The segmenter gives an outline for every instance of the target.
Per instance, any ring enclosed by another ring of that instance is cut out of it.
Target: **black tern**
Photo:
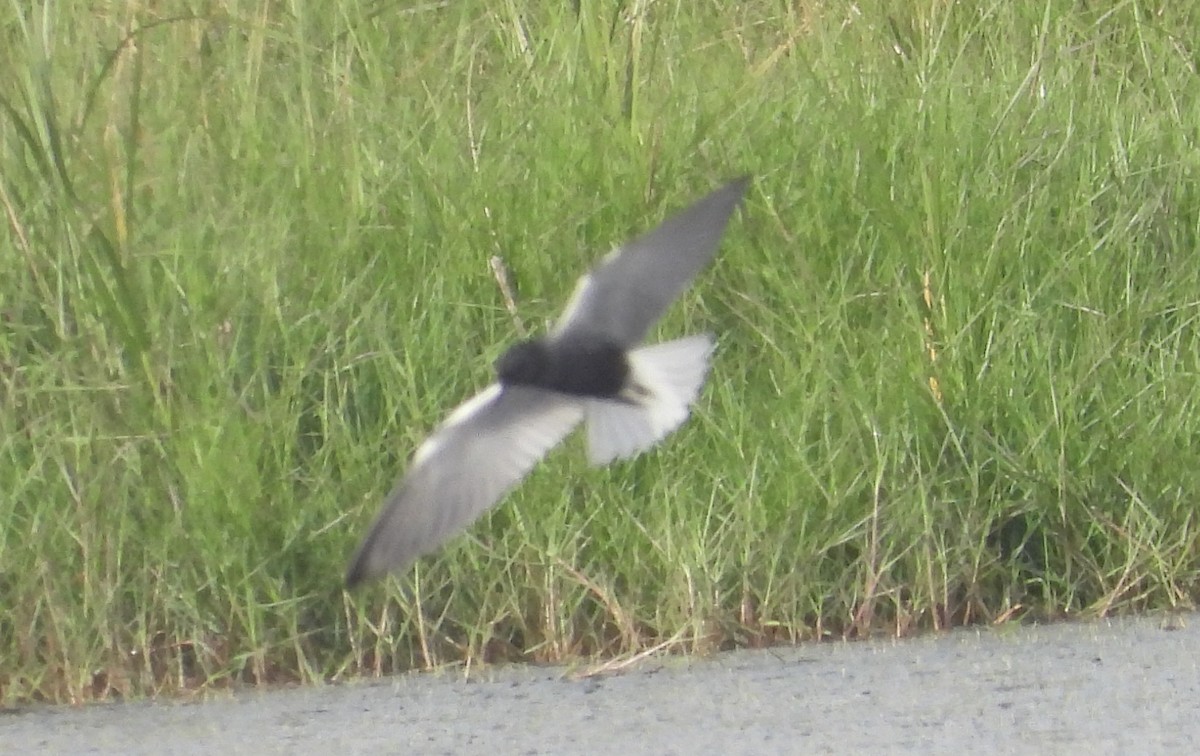
[[[655,345],[639,346],[649,329],[714,256],[725,227],[745,192],[749,178],[740,178],[725,185],[647,233],[608,254],[593,271],[582,277],[563,315],[548,335],[512,345],[496,362],[497,381],[455,409],[414,454],[409,471],[390,492],[377,519],[351,561],[345,580],[348,587],[403,569],[462,530],[492,506],[579,423],[586,421],[588,459],[594,466],[634,456],[650,448],[685,421],[705,379],[714,342],[711,334],[694,335]]]

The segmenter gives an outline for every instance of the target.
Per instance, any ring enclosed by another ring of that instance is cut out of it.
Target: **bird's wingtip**
[[[736,191],[739,195],[744,193],[753,178],[751,174],[747,173],[735,177],[731,179],[725,184],[726,188]]]
[[[344,578],[344,586],[346,590],[353,590],[359,586],[367,580],[367,576],[360,563],[356,560],[347,571]]]
[[[384,570],[379,569],[379,565],[371,557],[373,546],[378,528],[377,524],[364,540],[351,560],[344,577],[344,585],[347,590],[352,590],[378,577]]]

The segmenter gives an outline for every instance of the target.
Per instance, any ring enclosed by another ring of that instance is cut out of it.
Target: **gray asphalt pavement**
[[[0,753],[236,754],[526,754],[1011,753],[1070,754],[1200,754],[1200,614],[1162,617],[960,631],[902,641],[840,642],[721,654],[705,658],[651,658],[617,674],[578,679],[579,668],[512,667],[460,672],[413,674],[383,680],[312,688],[221,694],[204,702],[146,702],[82,707],[36,707],[0,714]]]

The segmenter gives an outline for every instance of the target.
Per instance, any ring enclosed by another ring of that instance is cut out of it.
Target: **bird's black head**
[[[551,367],[549,350],[542,340],[531,339],[517,343],[508,349],[495,363],[495,369],[501,383],[509,385],[538,385],[545,380]]]

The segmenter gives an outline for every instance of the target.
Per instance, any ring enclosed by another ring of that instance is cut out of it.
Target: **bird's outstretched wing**
[[[528,387],[506,387],[494,384],[457,408],[417,451],[409,471],[388,496],[377,519],[352,560],[345,579],[348,587],[403,567],[443,543],[491,507],[583,419],[584,404],[571,397]]]
[[[583,333],[605,337],[626,348],[639,344],[649,329],[690,282],[712,259],[728,220],[744,195],[749,179],[745,177],[727,184],[683,211],[669,218],[655,229],[613,251],[590,273],[581,279],[571,300],[555,328],[555,335],[562,336]]]

